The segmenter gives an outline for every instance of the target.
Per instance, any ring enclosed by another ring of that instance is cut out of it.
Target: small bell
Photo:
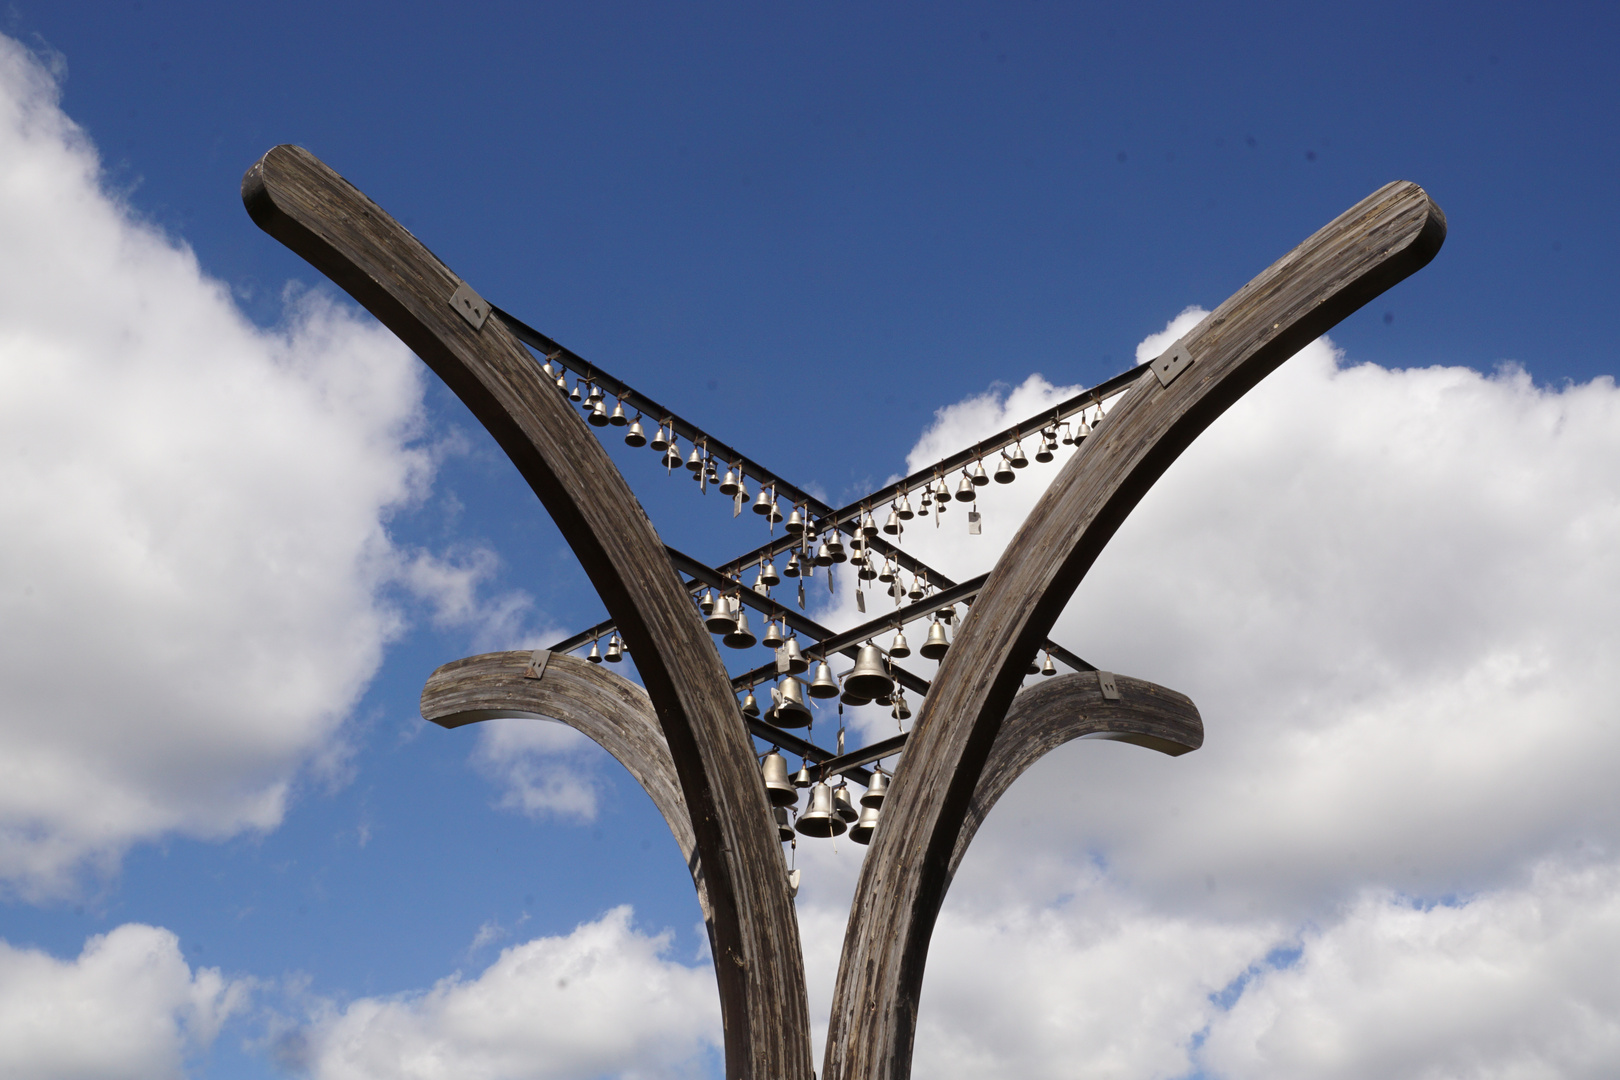
[[[758,641],[749,628],[746,610],[741,609],[739,605],[736,615],[735,629],[723,635],[722,642],[729,647],[741,649],[754,646]]]
[[[789,559],[784,568],[783,575],[789,578],[798,578],[801,574],[798,551],[793,551],[790,555]]]
[[[740,483],[738,474],[734,466],[729,466],[718,486],[720,493],[727,496],[734,496],[739,489]]]
[[[587,395],[585,401],[586,405],[591,406],[604,401],[604,394],[601,388],[593,382],[589,384]]]
[[[670,434],[663,460],[669,470],[680,466],[682,460],[678,448],[678,441],[676,435]]]
[[[556,376],[555,384],[557,389],[566,395],[568,390],[566,378],[566,369],[559,369]]]
[[[627,425],[629,421],[625,413],[621,399],[616,399],[615,408],[609,416],[609,422],[612,426],[623,427]]]
[[[768,586],[773,586],[780,583],[780,578],[774,566],[774,560],[767,560],[764,565],[759,574],[759,578]]]
[[[981,460],[975,462],[970,476],[973,484],[977,487],[987,486],[991,481],[985,470]]]
[[[878,808],[863,806],[855,823],[850,827],[849,836],[851,841],[864,845],[869,845],[875,832],[881,812]],[[786,810],[778,810],[782,814],[785,818]]]
[[[795,675],[802,674],[808,670],[809,665],[803,654],[795,637],[789,637],[783,647],[783,651],[786,655],[789,673]]]
[[[840,532],[834,529],[826,545],[832,563],[842,563],[848,560]]]
[[[810,789],[808,809],[800,815],[796,826],[799,833],[818,838],[842,835],[849,826],[834,811],[831,789],[823,782],[818,781]]]
[[[874,518],[870,512],[863,512],[860,529],[866,538],[876,537],[879,533],[879,528]]]
[[[621,638],[615,632],[610,638],[609,644],[604,659],[610,663],[621,663],[623,650]]]
[[[871,780],[866,791],[859,800],[860,806],[874,808],[881,808],[886,795],[889,784],[889,777],[880,766],[873,770]]]
[[[953,604],[945,607],[937,613],[937,617],[947,626],[952,625],[956,612],[955,605]]]
[[[915,513],[910,506],[908,497],[902,494],[896,512],[901,521],[906,521],[911,520],[915,517]]]
[[[1027,467],[1029,463],[1021,446],[1021,442],[1015,444],[1009,458],[1010,463],[1014,469],[1022,469]]]
[[[1055,457],[1056,443],[1053,441],[1043,441],[1038,448],[1035,457],[1036,462],[1045,463],[1052,461]]]
[[[546,375],[548,379],[553,379],[557,374],[557,370],[553,367],[549,356],[542,365],[542,372]]]
[[[895,636],[888,651],[891,659],[902,659],[912,655],[902,627],[896,630]]]
[[[732,609],[732,601],[722,595],[713,605],[711,613],[705,618],[705,626],[711,633],[724,634],[734,631],[736,627],[736,617]]]
[[[753,511],[760,515],[769,515],[772,511],[774,503],[769,488],[761,488],[753,506]]]
[[[930,511],[932,503],[932,491],[931,487],[925,486],[922,491],[919,504],[920,510],[922,514],[927,515]]]
[[[936,504],[944,504],[951,501],[951,496],[948,485],[943,479],[939,479],[932,490],[934,500]]]
[[[665,428],[660,424],[657,428],[656,432],[649,444],[651,448],[657,452],[661,452],[667,449],[669,445],[669,437],[666,433]]]
[[[936,618],[932,623],[929,629],[926,641],[919,649],[920,655],[926,659],[937,660],[942,658],[948,649],[949,643],[943,624]]]
[[[1010,461],[1004,451],[1002,459],[998,465],[994,474],[994,479],[997,483],[1006,484],[1013,482],[1015,475]]]
[[[838,685],[833,677],[830,666],[825,660],[821,660],[817,666],[815,677],[808,691],[812,698],[825,699],[838,696],[840,692]]]
[[[898,535],[901,530],[901,519],[896,509],[892,509],[883,527],[883,532],[888,535]]]
[[[588,423],[595,427],[604,427],[609,425],[609,418],[603,400],[597,400],[587,418]]]
[[[784,526],[784,530],[788,535],[799,536],[805,531],[805,523],[798,507],[794,507],[790,513]]]
[[[803,700],[800,680],[789,676],[782,679],[778,687],[773,690],[774,703],[769,718],[781,728],[802,728],[810,725],[813,718],[811,711]]]
[[[750,718],[759,718],[761,712],[755,695],[751,687],[747,692],[741,704],[741,711],[744,716]]]
[[[1034,656],[1032,656],[1029,662],[1026,673],[1028,675],[1035,675],[1039,674],[1039,666]]]
[[[701,613],[706,617],[710,615],[714,610],[716,602],[714,590],[711,588],[704,591],[697,602]]]
[[[1061,443],[1066,446],[1077,444],[1078,440],[1075,436],[1069,424],[1065,421],[1061,427]]]
[[[852,823],[858,819],[859,815],[851,799],[847,783],[841,780],[837,787],[833,789],[832,797],[834,813],[846,823]]]
[[[768,522],[773,525],[784,520],[774,496],[774,488],[773,495],[765,515]]]
[[[602,661],[602,657],[598,647],[597,641],[593,640],[590,650],[586,657],[587,661],[594,664],[600,664]]]
[[[1088,422],[1086,415],[1083,412],[1077,425],[1075,441],[1077,443],[1092,433],[1094,426]],[[1100,409],[1099,411],[1099,422],[1100,420]]]
[[[878,574],[878,580],[885,583],[894,583],[897,573],[894,562],[886,557],[882,568]]]
[[[1042,676],[1055,676],[1057,672],[1050,653],[1048,651],[1041,669]]]
[[[926,587],[923,579],[919,576],[914,576],[910,587],[907,593],[908,597],[913,600],[921,600],[926,594]]]
[[[798,798],[797,791],[788,778],[786,759],[773,747],[762,760],[761,767],[768,799],[772,806],[785,807],[794,805]]]
[[[830,547],[827,541],[823,540],[818,547],[814,560],[815,564],[821,566],[830,566],[834,561],[832,557]]]
[[[631,422],[624,437],[625,443],[629,446],[638,448],[646,445],[648,441],[638,415],[637,418]]]
[[[767,628],[761,640],[761,644],[772,649],[776,649],[782,646],[784,640],[777,623],[773,620],[768,623]]]
[[[773,821],[775,825],[779,841],[784,843],[790,841],[794,838],[794,831],[790,822],[787,809],[780,806],[772,807]]]
[[[698,473],[703,469],[704,459],[703,452],[695,445],[686,461],[686,468],[693,473]]]
[[[891,697],[891,716],[898,721],[904,721],[910,719],[911,711],[903,693],[898,690]]]
[[[583,384],[583,380],[576,378],[575,383],[569,395],[570,400],[576,403],[582,402],[584,396],[580,388]]]
[[[793,775],[792,782],[796,788],[810,788],[816,780],[808,766],[808,761],[804,760],[799,771]]]
[[[881,650],[869,640],[860,650],[853,670],[844,680],[845,691],[870,700],[887,696],[892,692],[894,685],[893,679],[887,672]]]
[[[874,564],[875,560],[869,558],[863,557],[859,566],[858,575],[860,579],[869,581],[875,579],[878,575],[878,571]]]
[[[956,500],[964,502],[973,502],[976,497],[976,489],[969,474],[964,470],[956,495]]]

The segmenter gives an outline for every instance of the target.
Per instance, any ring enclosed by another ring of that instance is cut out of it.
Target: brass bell
[[[782,572],[785,577],[792,578],[799,578],[801,574],[798,551],[790,552],[790,557]]]
[[[883,527],[883,532],[888,535],[898,535],[901,531],[901,519],[896,509],[892,509]]]
[[[777,806],[772,808],[773,821],[775,825],[779,842],[787,842],[793,839],[794,831],[788,817],[788,812],[786,808]]]
[[[799,536],[805,531],[805,524],[798,507],[794,507],[790,513],[784,526],[785,531],[788,535]]]
[[[948,650],[949,643],[943,624],[936,618],[930,626],[926,640],[919,650],[920,655],[926,659],[937,660],[942,658]]]
[[[879,528],[874,518],[870,512],[863,512],[861,523],[861,532],[868,538],[877,536],[879,532]]]
[[[903,721],[911,718],[911,711],[903,693],[897,689],[891,697],[891,716],[898,721]]]
[[[1041,668],[1041,674],[1044,676],[1055,676],[1057,672],[1050,653],[1047,653],[1043,664]]]
[[[802,760],[801,769],[793,775],[792,782],[796,788],[809,788],[815,782],[815,778],[808,766],[808,760]]]
[[[756,718],[760,717],[760,709],[755,695],[751,687],[747,692],[741,704],[741,712],[745,717]]]
[[[739,479],[735,466],[729,466],[718,486],[720,493],[727,496],[734,496],[739,488]]]
[[[880,808],[885,798],[889,784],[889,777],[879,765],[872,772],[871,782],[859,800],[861,807]]]
[[[722,642],[729,647],[741,649],[753,646],[758,642],[748,626],[747,612],[737,605],[735,629],[723,635]]]
[[[768,799],[772,806],[785,807],[794,805],[798,798],[797,791],[788,778],[786,759],[773,747],[762,760],[761,767]]]
[[[631,422],[625,435],[624,440],[627,445],[638,448],[646,445],[648,441],[638,415],[637,418]]]
[[[987,475],[981,460],[975,462],[970,476],[974,485],[978,487],[986,486],[990,483],[990,479]]]
[[[825,566],[830,566],[833,562],[830,546],[827,541],[823,540],[818,547],[814,560],[816,565]]]
[[[774,649],[778,648],[782,645],[784,640],[777,623],[773,620],[768,623],[767,628],[761,640],[762,644],[766,647]]]
[[[698,605],[701,612],[705,617],[709,616],[714,610],[716,602],[714,590],[712,588],[704,590],[698,601]]]
[[[874,644],[869,641],[860,649],[854,668],[844,681],[845,690],[855,695],[869,699],[885,697],[893,691],[894,683],[885,666],[882,651]]]
[[[859,815],[851,799],[847,783],[841,780],[839,784],[833,790],[832,797],[834,813],[846,823],[852,823],[858,819]]]
[[[816,673],[808,691],[812,698],[825,699],[838,696],[840,692],[839,686],[833,677],[830,666],[825,660],[821,660],[817,666]]]
[[[625,413],[621,399],[616,399],[615,408],[609,416],[609,423],[613,426],[623,427],[627,425],[629,421]]]
[[[767,586],[773,586],[780,583],[780,578],[774,566],[774,560],[767,560],[759,573],[759,579],[764,582]]]
[[[863,806],[855,823],[850,827],[849,836],[851,841],[864,845],[870,844],[878,822],[881,812],[877,807],[867,807]],[[777,811],[785,816],[786,810]]]
[[[593,639],[590,651],[586,657],[587,661],[599,665],[602,661],[602,657],[598,647],[597,641]]]
[[[782,648],[787,658],[789,673],[797,675],[806,672],[809,666],[795,637],[789,637]]]
[[[669,437],[666,433],[662,423],[657,428],[656,432],[649,444],[651,448],[658,452],[661,452],[667,449],[669,444]]]
[[[888,651],[891,658],[896,659],[902,659],[912,654],[902,627],[901,628],[896,630],[895,636]]]
[[[831,789],[823,782],[817,781],[810,789],[808,809],[799,816],[796,828],[799,833],[818,838],[842,835],[849,826],[834,812]]]
[[[714,603],[712,611],[705,619],[705,626],[712,633],[721,634],[730,633],[736,629],[736,618],[732,606],[733,602],[728,598],[722,596]]]
[[[693,473],[698,473],[703,469],[704,459],[703,452],[695,445],[686,461],[686,468]]]
[[[958,501],[971,502],[976,499],[976,489],[969,474],[964,470],[955,496]]]
[[[1010,463],[1014,469],[1019,469],[1026,468],[1029,463],[1021,446],[1021,442],[1015,444],[1009,458]]]
[[[611,637],[605,656],[606,661],[612,663],[617,663],[621,662],[623,649],[621,639],[616,632]]]
[[[1006,484],[1013,482],[1015,475],[1010,461],[1004,451],[1002,459],[998,465],[994,474],[994,479],[997,483]]]
[[[610,421],[603,400],[597,399],[587,417],[588,423],[592,426],[599,427],[608,426]]]
[[[800,728],[809,726],[813,718],[811,711],[803,700],[801,685],[799,680],[791,676],[783,678],[778,686],[773,689],[773,706],[769,718],[779,726],[785,728]]]

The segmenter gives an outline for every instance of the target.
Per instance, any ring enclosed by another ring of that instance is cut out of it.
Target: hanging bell
[[[868,700],[888,696],[894,688],[893,678],[887,672],[882,652],[876,645],[869,641],[860,649],[854,668],[844,681],[845,690]]]
[[[874,518],[870,512],[863,512],[861,522],[861,531],[867,539],[879,535],[879,528]]]
[[[1064,446],[1075,445],[1078,441],[1073,432],[1069,423],[1065,421],[1061,426],[1061,441]]]
[[[768,799],[772,806],[785,807],[794,805],[798,798],[797,791],[788,778],[786,759],[773,747],[762,760],[761,767]]]
[[[976,489],[969,474],[964,469],[956,494],[956,500],[964,502],[973,502],[976,497]]]
[[[555,384],[557,389],[566,395],[568,390],[565,369],[559,369],[556,376]]]
[[[602,661],[602,657],[598,647],[597,641],[593,640],[590,650],[586,657],[587,661],[594,664],[600,664]]]
[[[649,444],[651,448],[660,453],[669,447],[669,437],[666,433],[665,428],[660,424],[657,428],[656,432]]]
[[[723,643],[729,647],[741,649],[753,646],[758,642],[748,626],[747,612],[739,606],[736,611],[736,621],[735,628],[724,635],[722,639]]]
[[[648,441],[638,415],[637,418],[631,422],[624,437],[625,443],[629,446],[638,448],[646,445]]]
[[[913,600],[921,600],[926,594],[926,587],[923,579],[919,576],[914,576],[910,587],[907,593],[908,597]]]
[[[902,627],[901,629],[897,629],[888,652],[891,659],[902,659],[912,655]]]
[[[744,716],[750,718],[759,718],[761,712],[755,695],[751,687],[747,692],[741,704],[741,711]]]
[[[569,395],[570,400],[577,403],[581,402],[584,397],[581,388],[584,380],[576,378],[575,383]]]
[[[895,567],[893,561],[886,557],[882,568],[878,574],[878,580],[885,583],[894,583],[897,572]]]
[[[542,372],[546,375],[548,379],[554,379],[557,373],[552,364],[550,358],[547,358],[542,365]]]
[[[686,461],[686,468],[693,473],[699,473],[703,468],[704,460],[704,456],[701,450],[695,445]]]
[[[1021,446],[1021,442],[1015,444],[1009,457],[1010,464],[1016,469],[1022,469],[1027,467],[1029,463]]]
[[[789,673],[796,675],[806,672],[809,666],[808,662],[804,657],[795,637],[789,637],[783,647],[783,651],[786,655]]]
[[[799,833],[818,838],[842,835],[848,828],[848,824],[834,812],[832,793],[827,784],[819,781],[810,788],[808,809],[799,816],[796,828]]]
[[[847,556],[840,532],[834,529],[826,545],[832,563],[842,563],[847,561]]]
[[[850,840],[858,844],[869,845],[875,832],[881,812],[878,808],[863,806],[855,823],[850,827],[849,834]],[[785,816],[785,809],[777,811]]]
[[[787,808],[778,806],[772,808],[773,821],[775,825],[779,842],[787,842],[792,840],[794,836],[794,831],[789,819]]]
[[[738,474],[734,466],[729,466],[718,486],[720,493],[727,496],[734,496],[739,488],[739,479]]]
[[[708,484],[713,485],[717,484],[719,480],[716,463],[713,457],[708,457],[705,462],[706,479]]]
[[[915,517],[915,513],[910,506],[908,497],[902,494],[897,507],[896,512],[901,521],[906,521],[911,520]]]
[[[753,511],[760,515],[769,515],[772,511],[774,501],[770,493],[770,489],[762,487],[753,505]]]
[[[784,568],[783,575],[789,578],[798,578],[801,574],[798,552],[794,551],[790,555],[789,559]]]
[[[975,462],[970,475],[973,484],[977,487],[987,486],[990,482],[990,479],[985,470],[981,460]]]
[[[712,611],[705,620],[705,626],[711,633],[724,634],[734,631],[736,627],[736,615],[733,610],[733,601],[726,597],[722,596],[714,603]]]
[[[944,504],[950,502],[952,497],[950,493],[948,484],[941,478],[936,483],[933,489],[933,497],[936,504]]]
[[[592,411],[587,415],[587,420],[590,425],[596,427],[608,426],[610,421],[603,400],[598,399],[592,407]]]
[[[1047,653],[1043,664],[1041,668],[1041,674],[1044,676],[1055,676],[1057,672],[1050,653]]]
[[[629,421],[623,408],[622,399],[616,399],[615,407],[608,418],[609,422],[612,426],[623,427],[627,425]]]
[[[760,572],[759,577],[767,586],[773,586],[780,583],[780,578],[774,566],[774,560],[767,560]]]
[[[1026,673],[1028,675],[1035,675],[1039,674],[1039,666],[1034,656],[1032,656],[1029,662]]]
[[[939,610],[937,616],[947,627],[953,623],[956,612],[955,605],[951,604]]]
[[[1043,441],[1038,448],[1035,457],[1036,462],[1045,463],[1052,461],[1055,457],[1056,445],[1054,441]]]
[[[701,613],[706,617],[713,613],[716,603],[714,590],[711,588],[704,591],[697,602]]]
[[[839,784],[832,791],[833,812],[847,824],[858,820],[859,812],[855,807],[851,799],[847,783],[841,780]]]
[[[610,638],[609,644],[604,657],[607,662],[612,663],[617,663],[621,662],[623,650],[621,638],[615,632]]]
[[[1010,461],[1004,452],[1001,460],[998,464],[993,478],[997,483],[1006,484],[1013,482],[1015,475]]]
[[[920,655],[926,659],[937,660],[942,658],[948,649],[949,643],[943,624],[936,618],[930,626],[926,640],[919,650]]]
[[[869,704],[871,699],[852,692],[846,687],[839,697],[840,704],[851,708],[863,706]]]
[[[883,527],[883,532],[888,535],[898,535],[901,530],[901,519],[896,509],[891,509],[890,513]]]
[[[798,507],[794,507],[790,513],[784,526],[784,530],[788,535],[799,536],[805,531],[805,523]]]
[[[588,385],[588,390],[585,402],[588,405],[594,405],[604,400],[604,393],[600,387],[593,382]]]
[[[802,759],[801,769],[793,775],[792,782],[796,788],[809,788],[815,783],[815,778],[808,766],[808,759]]]
[[[785,728],[802,728],[810,725],[813,717],[808,706],[804,703],[800,680],[791,676],[783,678],[778,686],[773,689],[773,704],[770,719],[779,726]]]
[[[839,686],[833,677],[830,666],[825,660],[821,660],[817,666],[815,677],[808,691],[811,697],[821,699],[826,699],[838,696],[840,692]]]
[[[874,564],[875,560],[868,557],[863,557],[859,565],[858,576],[860,579],[869,581],[875,579],[878,575],[878,571]]]
[[[769,648],[775,649],[782,646],[784,640],[777,623],[773,620],[768,623],[767,628],[760,643]]]
[[[682,460],[678,448],[678,441],[676,435],[670,434],[663,460],[669,470],[680,466]]]
[[[904,721],[911,718],[911,711],[903,693],[898,690],[891,697],[891,716],[898,721]]]
[[[830,547],[827,541],[823,540],[818,547],[814,560],[815,564],[821,566],[830,566],[834,561],[832,557]]]
[[[930,486],[925,486],[922,491],[919,504],[920,510],[922,514],[927,515],[930,511],[932,504],[932,490]]]
[[[871,782],[859,800],[860,806],[874,808],[881,808],[889,786],[889,777],[879,765],[872,772]]]

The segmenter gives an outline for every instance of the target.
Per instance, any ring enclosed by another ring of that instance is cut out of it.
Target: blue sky
[[[14,685],[56,672],[67,690],[14,689],[0,729],[30,793],[0,801],[0,993],[25,993],[31,964],[60,973],[68,997],[96,998],[85,943],[133,924],[172,932],[186,986],[219,1015],[173,1011],[180,1034],[110,1064],[80,1064],[45,1034],[9,1062],[14,1075],[395,1076],[377,1015],[431,1032],[457,1076],[583,1076],[716,1069],[708,1005],[640,1023],[577,1002],[578,1046],[490,1058],[436,1008],[430,987],[494,987],[501,950],[587,948],[680,986],[705,986],[702,928],[683,865],[657,812],[611,761],[562,737],[432,729],[415,712],[422,681],[438,663],[481,650],[543,643],[600,619],[602,608],[542,510],[486,435],[437,381],[241,210],[240,175],[273,144],[306,145],[394,214],[486,297],[836,504],[1129,365],[1189,307],[1210,309],[1331,217],[1390,179],[1422,183],[1449,215],[1450,235],[1435,263],[1339,327],[1189,451],[1058,624],[1081,655],[1191,693],[1211,734],[1192,775],[1131,748],[1076,746],[1034,772],[983,834],[980,870],[941,928],[933,1068],[1063,1075],[1079,1051],[1133,1076],[1486,1074],[1510,1061],[1597,1077],[1620,1065],[1612,1038],[1567,1025],[1616,1001],[1612,977],[1568,971],[1557,956],[1617,953],[1620,810],[1592,765],[1611,745],[1613,620],[1597,601],[1617,579],[1615,346],[1605,318],[1618,278],[1616,14],[1600,5],[1248,5],[576,6],[183,5],[12,4],[4,18],[12,158],[0,348],[14,448],[6,593]],[[1462,955],[1493,956],[1512,988],[1555,987],[1510,1047],[1491,1044],[1493,997],[1459,1033],[1407,1005],[1405,1042],[1347,1062],[1312,1050],[1381,1024],[1376,1009]],[[669,543],[718,563],[762,538],[637,453],[609,447]],[[820,1010],[857,856],[802,850],[807,961]],[[994,962],[1089,1018],[1068,1032],[974,1008],[971,989]],[[1036,469],[977,537],[923,537],[920,550],[964,576],[985,570],[1039,489]],[[1261,838],[1200,859],[1178,824],[1130,825],[1129,798],[1176,812],[1180,789],[1224,807],[1209,827]],[[1178,989],[1122,1036],[1088,967]],[[94,165],[79,197],[36,192],[27,176],[70,177],[75,159]],[[1143,583],[1141,561],[1196,546],[1168,585]],[[81,680],[78,646],[130,663]],[[835,626],[856,621],[842,593],[823,612]],[[1562,946],[1519,929],[1567,924]],[[71,490],[54,527],[51,484]],[[1395,939],[1429,943],[1389,960]]]

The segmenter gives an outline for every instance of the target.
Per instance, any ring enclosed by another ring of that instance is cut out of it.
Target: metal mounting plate
[[[1105,700],[1120,700],[1121,696],[1113,673],[1098,669],[1097,674],[1102,695]]]
[[[1154,361],[1152,367],[1162,387],[1168,387],[1181,372],[1192,363],[1192,356],[1184,344],[1178,342]]]
[[[524,673],[524,678],[538,679],[542,678],[551,654],[547,649],[535,649],[531,655],[529,663]]]
[[[463,281],[457,288],[448,301],[474,329],[481,329],[490,314],[490,305]]]

